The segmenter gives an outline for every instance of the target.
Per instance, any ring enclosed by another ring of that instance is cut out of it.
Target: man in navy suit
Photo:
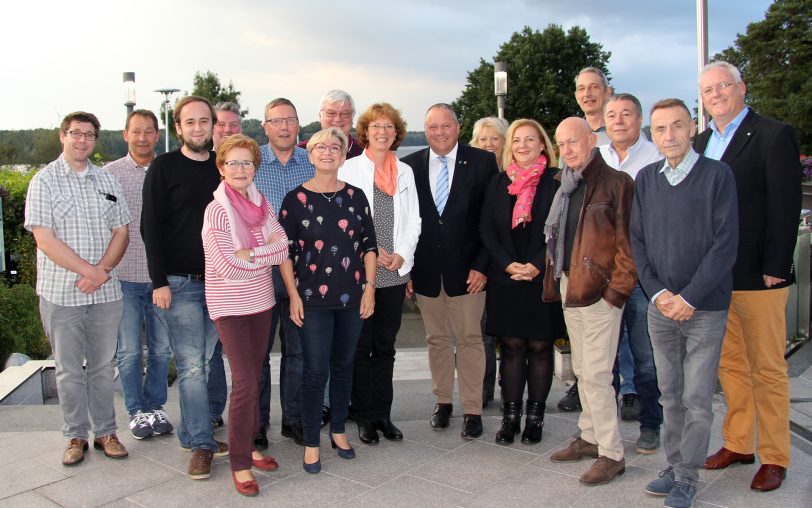
[[[424,321],[433,389],[437,402],[430,423],[435,430],[447,428],[452,410],[455,366],[459,381],[460,398],[464,413],[462,438],[473,439],[482,435],[481,407],[485,359],[480,323],[485,303],[486,270],[488,258],[480,239],[479,226],[483,198],[490,177],[499,171],[494,155],[486,151],[458,144],[460,126],[455,113],[448,104],[434,104],[426,113],[424,127],[429,147],[402,158],[414,171],[423,226],[415,254],[415,259],[406,293],[415,292]]]
[[[695,142],[696,151],[710,158],[723,161],[732,168],[736,182],[739,216],[739,242],[736,262],[733,269],[733,292],[718,372],[728,407],[723,429],[724,446],[705,461],[705,469],[722,469],[734,463],[753,463],[757,452],[761,466],[751,482],[751,489],[767,491],[780,487],[790,461],[789,390],[787,366],[784,356],[786,346],[785,309],[790,285],[794,282],[793,258],[801,205],[801,171],[798,146],[791,127],[774,119],[759,115],[745,105],[746,87],[737,68],[726,62],[713,62],[704,67],[700,80],[700,91],[704,105],[713,118],[708,129],[698,136]]]

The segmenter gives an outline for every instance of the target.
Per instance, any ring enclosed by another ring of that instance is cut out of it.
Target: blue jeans
[[[634,362],[629,343],[628,333],[625,327],[622,327],[621,332],[622,333],[619,345],[618,356],[618,368],[620,379],[619,393],[621,396],[629,394],[637,394],[634,382]]]
[[[330,399],[332,411],[331,428],[332,433],[344,433],[352,385],[354,360],[362,323],[357,306],[333,310],[305,308],[303,324],[300,330],[300,335],[304,360],[302,380],[302,420],[305,446],[314,447],[319,446],[319,438],[323,395],[328,376],[330,377]]]
[[[623,315],[623,322],[629,338],[629,345],[634,363],[634,384],[641,401],[642,407],[640,413],[640,428],[659,430],[663,420],[662,408],[658,401],[660,394],[657,384],[657,374],[647,322],[647,314],[649,307],[649,302],[638,283],[633,290],[624,308]],[[615,366],[617,370],[617,361]]]
[[[167,377],[171,355],[168,329],[165,320],[154,311],[152,303],[152,284],[120,280],[123,296],[123,316],[118,331],[117,361],[125,406],[130,414],[140,410],[145,412],[162,408],[167,399]],[[142,376],[142,329],[145,333],[147,347],[146,376]]]
[[[712,401],[715,390],[720,355],[727,319],[727,311],[696,311],[689,321],[677,322],[665,317],[655,305],[650,305],[648,312],[648,326],[659,376],[659,386],[665,419],[662,434],[662,441],[668,464],[673,466],[676,478],[694,484],[698,479],[698,470],[703,466],[708,450],[711,427],[713,420]]]
[[[216,451],[218,447],[213,438],[213,432],[209,412],[207,381],[208,362],[218,340],[218,335],[207,309],[203,282],[192,281],[186,277],[171,275],[167,277],[172,296],[170,308],[166,310],[158,309],[159,314],[164,316],[169,328],[170,341],[178,374],[179,393],[181,416],[177,431],[181,446],[187,448],[206,448]]]
[[[218,339],[212,355],[209,361],[209,372],[207,385],[209,400],[209,411],[211,418],[218,418],[222,417],[226,405],[227,397],[227,382],[224,367],[222,344]]]
[[[260,408],[260,426],[268,426],[270,419],[271,385],[269,356],[273,345],[275,331],[278,323],[281,346],[280,378],[280,401],[282,409],[282,423],[290,425],[301,423],[302,349],[298,327],[290,320],[289,299],[285,286],[279,273],[279,268],[274,266],[272,272],[276,303],[273,308],[271,327],[268,342],[267,352],[262,369],[259,404]]]

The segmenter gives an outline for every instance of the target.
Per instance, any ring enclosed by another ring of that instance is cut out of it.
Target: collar
[[[291,158],[288,162],[293,161],[300,164],[304,160],[306,161],[308,158],[308,153],[306,149],[296,146],[295,145]],[[262,147],[266,147],[269,156],[267,162],[270,163],[279,160],[269,142]]]
[[[147,165],[143,166],[137,163],[128,150],[127,156],[126,154],[125,159],[126,160],[135,167],[138,168],[145,170],[149,167],[149,162]],[[153,158],[149,161],[151,162],[155,157],[153,153]]]
[[[745,106],[734,118],[725,128],[725,133],[723,134],[720,132],[716,124],[715,120],[712,119],[709,123],[709,126],[712,130],[714,134],[720,137],[724,137],[730,133],[734,133],[745,117],[746,117],[750,110],[749,106]]]
[[[627,148],[627,158],[637,151],[643,146],[644,142],[644,136],[641,131],[638,137],[637,141],[632,145]],[[619,159],[619,154],[614,147],[613,143],[610,142],[608,146],[609,151],[617,156],[620,163],[625,162],[620,160]]]
[[[68,162],[65,158],[63,151],[59,156],[55,162],[59,171],[63,175],[67,175],[75,172]],[[95,173],[100,169],[96,166],[88,159],[87,162],[87,168],[88,174]]]
[[[676,168],[673,168],[669,165],[667,157],[663,159],[664,163],[663,167],[660,169],[659,173],[663,173],[667,171],[685,172],[687,174],[695,165],[699,158],[699,154],[692,148],[690,148],[686,155]]]
[[[456,143],[452,150],[445,154],[445,157],[449,159],[457,160],[457,153],[460,144]],[[429,146],[429,160],[434,160],[440,156]]]

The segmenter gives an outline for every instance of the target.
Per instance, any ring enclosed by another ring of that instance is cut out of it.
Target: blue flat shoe
[[[356,455],[354,448],[350,447],[349,449],[346,449],[339,447],[331,435],[331,448],[336,449],[340,458],[345,459],[354,459]]]

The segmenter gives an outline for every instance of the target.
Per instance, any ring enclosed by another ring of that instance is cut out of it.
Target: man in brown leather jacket
[[[598,458],[580,478],[581,483],[592,485],[606,483],[626,470],[619,430],[612,371],[617,351],[623,307],[636,283],[636,273],[631,254],[629,235],[629,221],[635,183],[630,176],[609,167],[595,147],[596,137],[584,119],[572,117],[561,122],[556,131],[556,140],[562,158],[561,184],[546,222],[545,232],[548,242],[548,255],[544,286],[545,301],[561,298],[571,344],[573,370],[579,381],[578,389],[583,408],[579,421],[580,436],[573,441],[570,446],[551,455],[553,462],[571,462],[586,458]]]

